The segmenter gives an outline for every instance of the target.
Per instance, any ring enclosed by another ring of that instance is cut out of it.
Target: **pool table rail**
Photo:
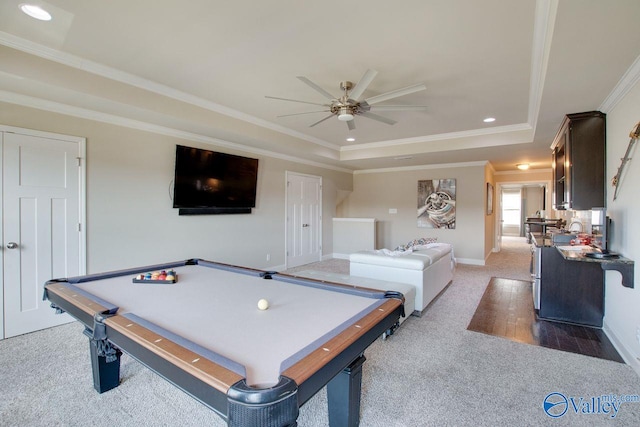
[[[316,349],[307,356],[282,372],[282,375],[292,379],[298,384],[302,384],[324,366],[325,366],[334,358],[341,354],[369,331],[379,324],[401,306],[402,302],[398,299],[388,299],[374,311],[369,313],[349,327]]]
[[[177,343],[123,316],[108,317],[104,322],[111,330],[127,336],[130,340],[163,358],[189,374],[195,377],[219,391],[226,394],[231,386],[245,377],[212,361],[204,356]],[[128,348],[123,348],[124,352],[128,352]]]
[[[65,311],[81,322],[89,330],[94,331],[96,318],[106,314],[102,322],[108,328],[106,332],[107,337],[118,348],[130,354],[130,346],[124,345],[118,340],[113,340],[113,330],[124,336],[132,342],[143,347],[182,369],[217,390],[226,394],[230,387],[245,377],[216,363],[199,354],[180,345],[142,326],[123,316],[115,314],[119,308],[106,302],[98,303],[99,299],[86,296],[84,292],[72,285],[61,281],[49,281],[45,286],[45,296],[57,310]]]
[[[89,296],[68,283],[54,280],[46,283],[44,293],[43,299],[51,301],[51,305],[54,309],[65,311],[86,325],[91,325],[96,314],[115,314],[119,308],[111,304]]]
[[[318,279],[313,279],[301,276],[296,276],[295,274],[277,273],[273,275],[274,279],[286,282],[301,284],[317,288],[330,289],[336,292],[340,292],[355,295],[359,295],[371,298],[379,298],[381,299],[387,297],[386,292],[381,290],[354,285],[341,283]],[[398,293],[399,297],[403,298],[402,294]]]

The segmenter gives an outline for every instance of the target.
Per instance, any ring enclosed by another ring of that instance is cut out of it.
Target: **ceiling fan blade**
[[[330,112],[330,110],[317,110],[319,111],[314,111],[298,113],[289,114],[281,115],[276,116],[278,117],[286,117],[293,116],[310,114],[322,112]]]
[[[310,125],[309,127],[313,127],[334,116],[334,114],[332,114],[328,116]]]
[[[360,113],[359,114],[359,115],[378,121],[391,125],[395,124],[396,122],[397,121],[375,114],[370,112],[364,111]]]
[[[381,105],[379,106],[371,106],[369,111],[423,111],[428,109],[428,106],[400,105]]]
[[[351,120],[346,122],[349,130],[355,130],[356,126],[355,125],[355,121],[353,120]]]
[[[330,100],[332,100],[336,99],[334,96],[316,84],[311,81],[307,78],[303,76],[297,76],[297,78]]]
[[[365,100],[369,105],[402,96],[410,94],[419,91],[426,90],[426,87],[423,83],[392,91],[376,96],[369,98]]]
[[[305,101],[291,99],[285,98],[276,97],[270,96],[265,96],[265,98],[294,102],[307,104],[325,106],[330,106],[327,104],[323,104]]]
[[[357,83],[355,87],[352,89],[348,97],[355,100],[358,100],[376,76],[378,72],[376,70],[368,69],[365,73]]]

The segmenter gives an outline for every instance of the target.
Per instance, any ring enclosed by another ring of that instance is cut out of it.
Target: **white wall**
[[[285,265],[285,171],[291,171],[323,177],[323,254],[332,254],[332,223],[338,193],[352,190],[352,174],[340,172],[211,145],[53,113],[0,102],[0,123],[12,126],[87,137],[87,272],[90,273],[196,257],[257,268],[279,268]],[[257,205],[252,214],[232,215],[179,216],[177,209],[172,208],[171,192],[176,144],[185,145],[259,158]]]
[[[333,258],[349,259],[349,254],[364,250],[372,250],[376,249],[376,220],[373,218],[333,218]]]
[[[369,171],[355,173],[353,191],[339,207],[344,216],[353,217],[368,217],[377,219],[377,248],[393,248],[418,237],[438,237],[439,241],[453,244],[456,258],[463,263],[483,264],[489,253],[485,249],[486,232],[485,227],[486,216],[485,212],[486,194],[485,167],[487,162],[478,162],[470,164],[451,165]],[[433,229],[417,227],[417,186],[419,180],[456,178],[456,229]],[[395,209],[398,213],[390,213],[389,209]]]
[[[638,184],[640,180],[640,151],[636,143],[631,155],[632,159],[625,167],[617,198],[613,201],[614,187],[610,184],[617,171],[629,143],[629,133],[640,119],[640,83],[636,83],[635,87],[607,114],[607,213],[612,219],[612,235],[610,241],[611,249],[636,262],[640,259],[640,221],[638,220],[640,211],[640,199],[638,195]],[[636,335],[640,333],[640,285],[638,271],[638,266],[635,266],[635,289],[629,289],[622,286],[620,274],[616,272],[606,272],[606,287],[604,327],[608,335],[612,339],[627,362],[640,374],[640,344]]]

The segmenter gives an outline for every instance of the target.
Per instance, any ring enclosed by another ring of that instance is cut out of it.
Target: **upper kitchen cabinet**
[[[595,207],[605,207],[606,198],[605,191],[605,148],[606,141],[605,114],[596,111],[566,115],[552,145],[552,164],[554,181],[553,194],[553,209],[589,210]]]

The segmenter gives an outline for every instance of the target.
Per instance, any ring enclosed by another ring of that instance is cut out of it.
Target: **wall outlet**
[[[398,209],[392,208],[389,209],[389,214],[397,214],[398,211],[396,210]]]
[[[266,261],[270,261],[270,254],[267,254],[266,257]]]

